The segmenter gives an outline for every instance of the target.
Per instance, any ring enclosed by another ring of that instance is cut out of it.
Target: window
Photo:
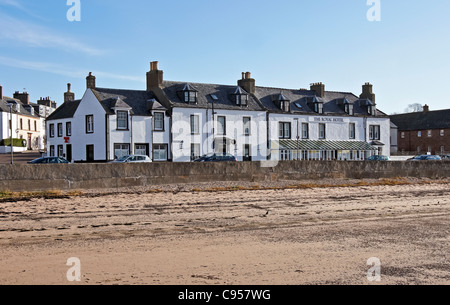
[[[356,137],[356,127],[355,123],[350,123],[349,126],[349,139],[355,139]]]
[[[157,113],[154,113],[154,130],[157,131],[164,131],[164,113],[159,112],[155,112]]]
[[[291,151],[289,150],[280,150],[280,160],[282,161],[291,160]]]
[[[138,155],[148,156],[149,154],[149,149],[148,151],[149,145],[147,144],[135,144],[135,154]]]
[[[290,139],[291,137],[291,123],[285,122],[280,122],[279,125],[279,138],[282,139]]]
[[[420,131],[418,131],[418,137],[421,137],[422,136],[422,132]]]
[[[307,123],[302,123],[302,139],[309,139],[309,124]]]
[[[419,155],[421,151],[421,147],[419,145],[417,148],[417,152]]]
[[[20,129],[23,130],[23,119],[20,119]]]
[[[58,137],[62,137],[63,135],[63,125],[62,123],[58,123],[57,125],[58,131]]]
[[[114,144],[114,158],[117,159],[126,156],[130,154],[130,144]]]
[[[243,123],[244,135],[246,136],[250,136],[251,132],[251,118],[249,117],[244,117],[243,119]]]
[[[127,130],[128,128],[128,112],[126,111],[117,111],[117,129],[120,130]]]
[[[319,124],[319,139],[326,139],[326,125],[324,124]]]
[[[401,132],[401,138],[404,139],[405,139],[405,132]]]
[[[236,96],[235,94],[236,101],[236,105],[245,106],[247,106],[248,102],[248,96],[245,94],[237,94]]]
[[[53,157],[55,156],[55,147],[56,146],[52,145],[50,147],[50,155],[48,156]]]
[[[31,130],[31,122],[32,121],[28,120],[28,130]]]
[[[168,157],[168,146],[165,144],[156,144],[154,145],[153,146],[153,161],[167,161]]]
[[[441,153],[444,153],[445,151],[445,147],[443,146],[441,146]]]
[[[427,152],[430,153],[432,152],[432,147],[430,146],[428,146],[428,148]]]
[[[200,133],[199,126],[199,116],[197,115],[191,115],[190,119],[191,129],[191,134],[198,134]]]
[[[226,135],[226,118],[223,116],[219,116],[218,119],[218,123],[217,134],[220,135]]]
[[[353,116],[354,114],[354,106],[351,104],[345,104],[345,112],[350,115]]]
[[[64,145],[58,145],[58,157],[64,157],[63,146]]]
[[[66,136],[68,136],[68,137],[72,135],[71,130],[71,122],[67,122],[66,125]]]
[[[94,133],[94,116],[92,115],[87,115],[86,118],[86,132],[87,134]]]
[[[427,135],[428,137],[432,137],[432,130],[428,130]]]
[[[50,124],[49,127],[49,135],[52,139],[55,135],[55,129],[54,124]]]
[[[191,161],[192,161],[200,157],[201,157],[200,146],[200,144],[191,144]]]
[[[280,102],[280,107],[282,111],[286,112],[290,112],[290,101],[288,100],[284,100]]]
[[[34,131],[37,131],[37,121],[34,121]]]
[[[197,92],[193,91],[184,91],[184,101],[187,103],[196,103],[197,99]]]
[[[323,114],[323,103],[317,102],[314,105],[315,109],[314,109],[316,113],[321,114]]]
[[[380,126],[378,125],[370,125],[369,128],[369,139],[372,140],[380,140]]]
[[[440,136],[444,136],[445,132],[446,131],[442,130],[440,132]]]

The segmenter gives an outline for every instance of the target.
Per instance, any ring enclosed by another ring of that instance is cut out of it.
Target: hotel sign
[[[313,117],[309,119],[311,120],[310,121],[317,123],[329,123],[342,124],[347,123],[350,121],[347,119],[341,118],[323,117]]]

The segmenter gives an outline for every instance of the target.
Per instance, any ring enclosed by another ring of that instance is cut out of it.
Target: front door
[[[28,150],[32,150],[32,134],[28,134],[27,137],[28,135],[28,141],[27,145],[28,143],[27,148]]]
[[[245,144],[244,147],[244,152],[243,161],[252,161],[250,145],[249,144]]]
[[[71,144],[67,144],[66,147],[66,160],[70,162],[72,162],[72,146]]]
[[[86,148],[86,161],[89,162],[94,162],[94,145],[87,145]]]

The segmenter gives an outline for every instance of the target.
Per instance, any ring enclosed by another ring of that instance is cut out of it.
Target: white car
[[[126,155],[128,156],[124,156],[113,161],[110,163],[149,163],[153,161],[147,156],[143,155]]]

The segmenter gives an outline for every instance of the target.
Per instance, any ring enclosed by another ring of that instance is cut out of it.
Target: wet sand
[[[244,285],[353,284],[450,284],[450,181],[435,183],[416,183],[405,185],[342,187],[326,187],[297,189],[216,191],[212,192],[199,191],[199,187],[172,187],[170,191],[148,192],[135,190],[125,193],[119,190],[115,193],[106,194],[93,191],[80,197],[53,199],[38,198],[22,201],[0,203],[0,284],[118,284],[185,285],[221,284]],[[366,260],[374,256],[381,260],[381,283],[369,282],[366,277],[369,267]],[[72,256],[81,260],[81,283],[68,282],[66,275],[69,268],[66,263]]]

